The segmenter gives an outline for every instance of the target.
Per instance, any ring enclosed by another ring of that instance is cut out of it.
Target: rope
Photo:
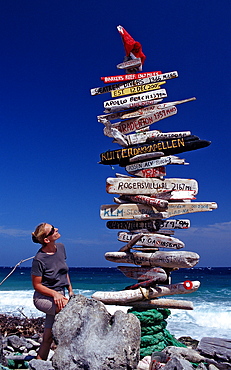
[[[0,285],[2,285],[5,280],[11,275],[20,264],[24,262],[34,258],[34,256],[23,260],[22,260],[16,264],[9,274],[0,282]]]

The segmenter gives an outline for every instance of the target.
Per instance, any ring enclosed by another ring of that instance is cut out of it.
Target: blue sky
[[[1,251],[0,266],[12,266],[22,259],[32,256],[36,253],[37,245],[31,242],[30,234],[39,222],[47,222],[59,227],[67,252],[69,266],[117,266],[103,258],[106,251],[117,251],[123,244],[117,240],[117,231],[109,230],[99,216],[100,205],[113,203],[113,196],[105,192],[105,180],[119,172],[126,173],[118,166],[111,167],[98,164],[100,153],[117,147],[110,138],[103,136],[103,125],[97,122],[96,116],[103,113],[103,102],[110,99],[110,93],[91,97],[89,89],[103,85],[99,77],[121,74],[115,66],[123,61],[124,49],[116,27],[121,24],[136,40],[141,42],[146,58],[143,71],[159,70],[166,72],[177,70],[179,77],[164,84],[168,94],[165,102],[196,97],[195,101],[178,106],[178,114],[154,124],[151,128],[169,131],[189,130],[202,139],[211,140],[212,144],[207,148],[178,155],[190,162],[189,166],[167,166],[167,177],[195,178],[199,184],[198,201],[216,201],[219,208],[211,212],[189,214],[187,218],[191,220],[191,229],[176,232],[175,236],[186,244],[185,250],[194,251],[201,255],[199,266],[230,266],[231,228],[229,185],[231,180],[230,171],[230,53],[230,25],[231,1],[197,0],[134,1],[118,0],[112,3],[105,0],[95,1],[43,0],[25,1],[2,0],[0,4],[0,120],[1,124],[0,147],[0,247]]]

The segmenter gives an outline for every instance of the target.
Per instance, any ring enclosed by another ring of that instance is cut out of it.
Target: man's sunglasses
[[[46,238],[54,234],[55,230],[54,226],[52,224],[52,227],[50,231],[45,237]]]

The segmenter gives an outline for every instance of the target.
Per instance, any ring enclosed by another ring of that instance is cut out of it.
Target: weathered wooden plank
[[[143,162],[140,162],[132,164],[126,166],[126,170],[128,173],[132,173],[136,171],[139,171],[143,169],[160,167],[161,166],[165,166],[169,164],[182,164],[186,165],[189,164],[185,162],[185,159],[182,159],[175,156],[165,156],[167,157],[163,157],[156,159]]]
[[[150,252],[158,251],[159,249],[160,248],[154,247],[153,248],[149,247],[135,246],[134,246],[131,248],[135,251]]]
[[[100,209],[100,215],[101,219],[107,220],[114,219],[138,219],[143,220],[142,216],[153,219],[160,218],[165,218],[189,213],[211,211],[217,208],[217,204],[214,202],[194,202],[186,203],[182,202],[180,203],[169,203],[167,212],[163,213],[157,212],[156,208],[147,205],[139,204],[102,205]]]
[[[138,67],[142,64],[141,62],[141,58],[134,58],[136,59],[132,59],[125,62],[123,62],[117,65],[117,68],[120,69],[127,69],[133,67]]]
[[[128,112],[127,113],[131,111],[132,110],[127,110],[127,111],[118,112],[108,113],[110,114],[98,115],[97,118],[98,122],[102,122],[103,119],[109,120],[110,121],[118,119],[122,118],[120,119],[122,119],[125,113],[126,112]]]
[[[185,229],[190,228],[190,220],[184,219],[170,219],[168,220],[158,220],[150,221],[152,220],[140,221],[108,221],[106,224],[107,228],[112,229],[125,229],[131,231],[139,230],[143,229],[147,229],[148,231],[155,232],[161,229],[161,230],[170,229]]]
[[[151,169],[144,169],[136,171],[133,172],[134,175],[139,177],[148,178],[153,178],[166,176],[166,171],[165,167],[161,166],[163,167],[149,168]]]
[[[140,239],[136,241],[136,245],[139,246],[157,247],[160,248],[180,249],[185,247],[185,245],[183,242],[176,238],[163,235],[159,234],[152,234],[148,233],[150,234],[145,234],[141,235]],[[118,240],[122,242],[128,242],[134,238],[134,235],[139,235],[141,234],[137,234],[125,232],[119,232],[118,235]]]
[[[130,74],[120,75],[103,77],[99,78],[105,83],[117,82],[133,80],[138,79],[142,79],[144,78],[156,76],[162,74],[162,72],[160,71],[153,71],[151,72],[142,72]]]
[[[194,252],[183,251],[169,251],[168,252],[158,251],[153,253],[133,252],[107,252],[105,255],[106,260],[117,263],[129,263],[137,265],[145,266],[149,266],[153,267],[154,266],[170,268],[187,268],[194,267],[199,261],[199,255]]]
[[[137,161],[141,161],[155,158],[159,158],[165,155],[163,154],[165,153],[158,151],[160,152],[154,152],[142,154],[138,154],[133,157],[129,158],[129,162],[132,163],[136,163]]]
[[[108,108],[103,112],[107,113],[110,113],[119,111],[123,111],[127,109],[133,109],[133,112],[137,112],[138,116],[145,114],[150,113],[148,109],[151,105],[151,112],[158,110],[175,105],[182,104],[191,101],[196,100],[195,96],[192,98],[186,99],[178,101],[168,102],[159,104],[160,102],[156,100],[151,100],[143,103],[139,105],[139,103],[134,105],[134,104],[131,105],[127,103],[119,106],[113,106]],[[129,112],[124,112],[125,114],[126,115],[122,117],[123,119],[128,118],[132,118],[135,116],[131,115],[133,116],[128,115]]]
[[[128,109],[138,109],[138,108],[156,104],[158,104],[163,101],[163,98],[159,98],[161,99],[154,99],[142,101],[142,100],[135,101],[122,103],[118,105],[112,105],[107,107],[104,111],[104,113],[109,113],[127,110]]]
[[[143,300],[144,298],[149,299],[171,295],[180,294],[188,294],[197,291],[200,285],[200,281],[192,281],[192,289],[189,290],[185,289],[184,284],[182,283],[166,285],[162,286],[158,285],[158,287],[152,287],[148,289],[143,288],[141,289],[128,290],[108,292],[102,291],[96,291],[91,297],[102,302],[105,304],[117,304],[130,303]]]
[[[154,123],[169,117],[173,115],[177,114],[177,107],[173,106],[168,108],[163,108],[163,109],[157,112],[151,113],[140,117],[127,120],[112,124],[112,128],[115,128],[124,134],[127,134],[136,130],[138,130],[147,126],[149,126]]]
[[[120,91],[119,95],[117,96],[126,95],[122,93],[122,90],[131,88],[133,87],[144,86],[149,84],[166,83],[166,80],[172,79],[178,77],[178,75],[177,71],[172,71],[174,72],[170,72],[156,76],[147,77],[142,79],[135,79],[131,81],[125,82],[121,82],[116,84],[108,85],[102,87],[92,88],[90,91],[91,95],[97,95],[109,92],[113,92]],[[135,92],[128,92],[128,94],[132,94]],[[145,91],[149,91],[147,90],[142,90]]]
[[[181,190],[177,191],[168,191],[156,194],[152,194],[151,198],[152,197],[157,197],[158,199],[167,200],[178,200],[176,201],[183,200],[191,200],[196,199],[194,190],[187,191]]]
[[[148,144],[144,144],[137,147],[136,146],[119,149],[111,151],[109,150],[105,152],[100,154],[100,159],[101,159],[100,163],[105,165],[118,164],[122,166],[125,166],[129,164],[129,159],[135,156],[140,154],[144,154],[154,152],[163,152],[165,156],[177,154],[188,151],[190,151],[202,148],[209,146],[211,142],[206,140],[202,140],[198,139],[190,141],[185,140],[188,138],[179,138],[177,139],[172,139],[155,142]]]
[[[194,97],[192,98],[186,99],[178,101],[169,102],[158,104],[151,105],[146,107],[144,107],[131,111],[125,111],[121,117],[123,119],[128,119],[138,117],[142,115],[151,113],[156,112],[165,108],[166,108],[177,105],[192,101],[197,99]]]
[[[149,268],[151,267],[131,266],[117,266],[117,269],[121,271],[126,277],[134,279],[139,281],[145,281],[148,279],[153,279],[156,283],[159,282],[164,282],[167,280],[168,276],[165,270],[159,267],[155,267]]]
[[[137,242],[138,241],[141,239],[142,235],[142,233],[138,234],[133,234],[131,238],[129,239],[127,244],[121,248],[120,249],[119,251],[121,252],[125,252],[130,250]]]
[[[140,281],[144,281],[148,279],[153,279],[153,281],[158,282],[164,282],[166,281],[168,277],[165,271],[161,268],[155,267],[156,268],[145,267],[125,266],[118,266],[117,269],[119,269],[126,277],[134,279]]]
[[[149,230],[149,232],[146,228],[145,232],[143,228],[143,233],[154,232],[155,232],[161,235],[172,236],[176,233],[175,232],[174,230],[168,230],[166,229],[155,231],[154,230],[152,231]],[[140,231],[135,231],[138,232]]]
[[[155,141],[166,139],[174,139],[188,136],[192,135],[190,131],[175,132],[171,132],[163,133],[159,131],[155,130],[152,131],[148,131],[138,132],[134,134],[128,135],[126,137],[126,141],[127,139],[129,145],[141,144],[150,141]]]
[[[106,189],[107,193],[113,194],[138,195],[147,195],[160,193],[168,190],[175,191],[184,190],[189,191],[187,190],[194,191],[195,196],[198,192],[198,185],[197,181],[193,179],[171,178],[160,179],[154,178],[112,178],[110,177],[106,179]]]
[[[139,221],[150,219],[152,220],[159,219],[165,219],[170,216],[169,215],[166,210],[161,212],[159,211],[158,213],[154,212],[151,214],[147,213],[137,214],[133,215],[132,219]]]
[[[117,99],[105,101],[104,104],[104,108],[106,108],[106,109],[114,106],[122,108],[120,107],[127,104],[135,103],[141,101],[143,102],[151,100],[161,99],[167,97],[167,93],[165,89],[160,89],[153,92],[148,92],[140,94],[132,95],[130,96]]]
[[[161,81],[163,82],[159,82],[142,85],[139,85],[125,88],[111,91],[111,96],[115,98],[116,97],[124,96],[127,95],[141,93],[156,90],[161,88],[161,84],[162,85],[166,83],[166,81]]]
[[[148,204],[154,206],[160,204],[165,204],[161,202],[163,201],[182,200],[191,200],[196,199],[194,190],[190,191],[173,191],[159,192],[150,196],[150,202],[145,203],[141,201],[136,201],[137,197],[143,197],[143,195],[136,195],[132,196],[126,195],[122,195],[118,198],[114,197],[113,199],[115,203],[119,204],[135,202],[136,203]]]
[[[117,91],[121,91],[125,89],[139,86],[143,86],[149,84],[166,83],[166,79],[167,80],[178,77],[178,75],[177,71],[173,71],[173,72],[166,73],[155,77],[150,77],[142,79],[135,79],[131,81],[117,83],[115,84],[103,86],[102,87],[92,88],[90,91],[91,95],[97,95],[105,93]],[[119,93],[118,97],[125,94]],[[129,92],[130,95],[134,92]]]
[[[118,199],[124,199],[131,203],[132,202],[144,204],[149,204],[147,205],[153,206],[159,209],[166,209],[168,206],[168,201],[156,198],[140,195],[135,195],[137,196],[123,196],[120,198]]]
[[[145,310],[156,308],[161,308],[176,309],[193,310],[193,303],[190,301],[181,300],[167,299],[157,299],[159,298],[147,301],[141,301],[135,302],[132,304],[133,308],[141,309],[141,308]]]

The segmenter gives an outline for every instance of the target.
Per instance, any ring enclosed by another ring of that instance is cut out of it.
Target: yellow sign
[[[162,81],[162,82],[147,84],[143,85],[139,85],[131,87],[118,90],[111,91],[111,96],[114,97],[119,97],[125,95],[139,93],[147,92],[152,90],[159,89],[161,85],[166,83],[166,81]]]

